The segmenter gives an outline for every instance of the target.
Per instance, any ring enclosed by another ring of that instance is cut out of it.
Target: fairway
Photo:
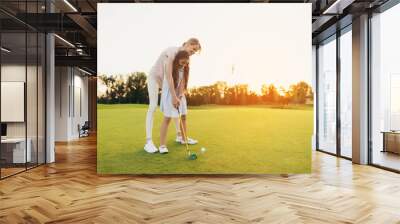
[[[311,173],[311,138],[313,130],[313,112],[312,107],[307,107],[287,109],[272,108],[265,106],[211,106],[189,107],[188,116],[188,135],[200,141],[198,145],[188,146],[199,154],[198,159],[193,161],[186,159],[185,146],[175,143],[175,128],[172,122],[169,128],[167,145],[169,150],[169,154],[148,154],[143,149],[145,141],[145,120],[147,105],[124,104],[106,105],[99,104],[98,108],[97,159],[97,173],[106,174],[223,174],[230,173],[234,174],[249,173],[261,174],[270,173]],[[161,112],[157,109],[153,132],[154,144],[159,145],[159,132],[162,116]],[[200,151],[201,146],[208,150],[202,155]]]

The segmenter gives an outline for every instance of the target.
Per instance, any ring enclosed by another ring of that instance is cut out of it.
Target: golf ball
[[[202,153],[205,153],[206,152],[206,148],[202,147],[201,150]]]

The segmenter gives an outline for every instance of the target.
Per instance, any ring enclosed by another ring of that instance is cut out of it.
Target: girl
[[[187,133],[186,128],[186,124],[187,104],[185,96],[185,92],[187,91],[187,87],[189,74],[189,58],[190,54],[186,51],[179,51],[176,55],[173,62],[172,67],[172,80],[164,77],[161,96],[161,101],[160,106],[161,112],[165,115],[161,127],[159,153],[168,153],[168,150],[166,146],[166,139],[168,127],[171,119],[178,118],[180,112],[182,120],[181,131],[181,143],[185,143],[183,139],[186,139],[185,133]],[[178,103],[174,102],[173,95],[170,90],[169,86],[174,86],[175,93],[179,100]],[[190,139],[188,137],[188,141],[193,141],[197,142],[196,140]]]

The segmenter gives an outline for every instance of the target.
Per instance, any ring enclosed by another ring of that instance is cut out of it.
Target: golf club
[[[197,157],[196,153],[193,153],[189,150],[187,137],[186,133],[184,129],[182,120],[181,116],[182,116],[180,111],[178,106],[177,108],[179,116],[179,122],[182,133],[185,139],[186,153],[187,151],[188,158],[189,160],[193,160],[197,159]]]

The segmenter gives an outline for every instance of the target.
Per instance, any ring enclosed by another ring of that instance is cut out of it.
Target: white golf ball
[[[206,148],[202,147],[201,150],[202,153],[205,153],[206,152]]]

